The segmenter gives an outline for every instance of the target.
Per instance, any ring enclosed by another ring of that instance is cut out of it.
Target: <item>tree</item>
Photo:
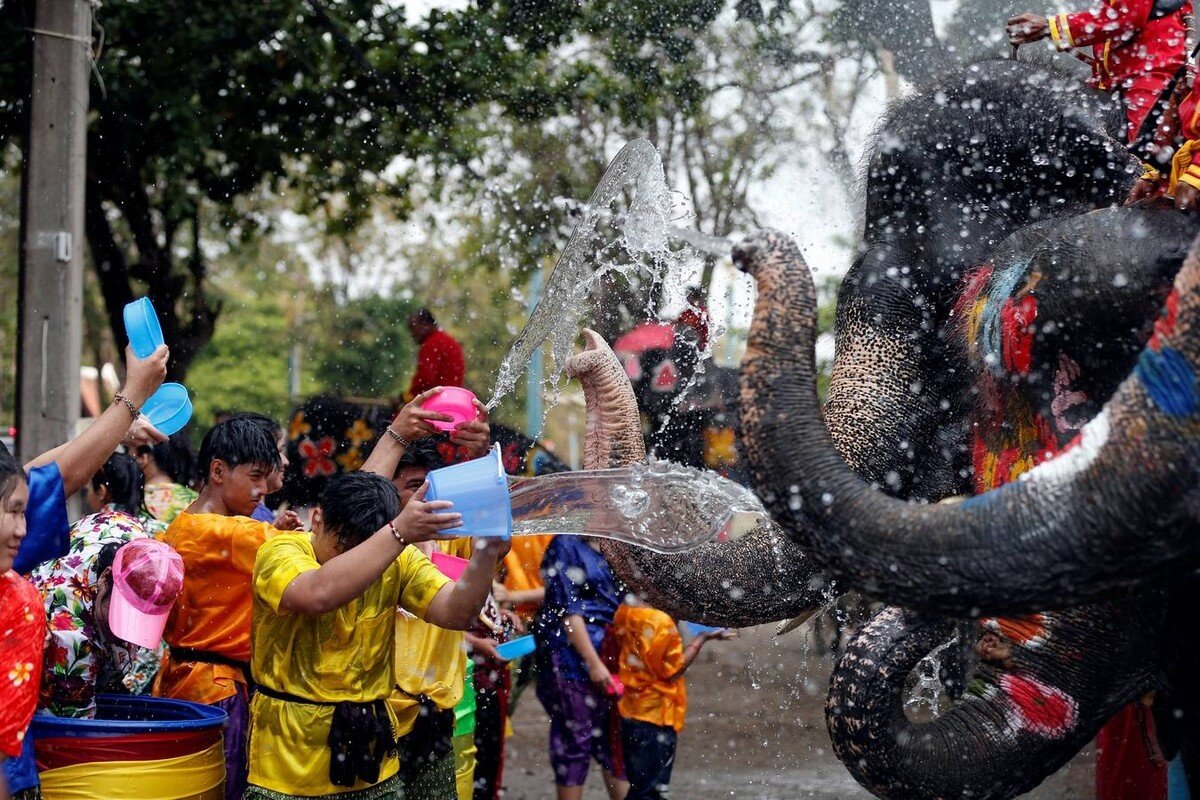
[[[292,189],[301,209],[334,233],[354,231],[375,198],[388,197],[403,214],[412,185],[430,168],[439,171],[467,161],[478,151],[475,132],[460,122],[482,104],[522,119],[542,115],[545,100],[571,92],[572,74],[556,80],[544,63],[547,50],[581,29],[591,36],[614,38],[632,55],[648,40],[675,41],[674,26],[705,23],[719,6],[711,0],[672,0],[578,4],[564,0],[480,0],[457,12],[434,11],[410,24],[402,7],[368,0],[262,0],[216,4],[155,0],[104,6],[98,20],[106,33],[91,99],[87,188],[87,236],[113,334],[122,343],[121,308],[143,287],[159,311],[173,353],[171,378],[180,378],[212,334],[221,306],[209,290],[206,228],[215,221],[226,238],[254,235],[258,226],[239,210],[239,199],[262,188]],[[0,142],[19,138],[28,86],[28,58],[10,51],[0,58]],[[0,6],[0,39],[16,49],[32,26],[29,2]]]

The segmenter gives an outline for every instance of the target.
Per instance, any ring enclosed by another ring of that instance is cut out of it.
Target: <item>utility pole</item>
[[[84,248],[84,203],[92,9],[88,0],[35,0],[30,101],[22,178],[22,220],[20,266],[17,416],[20,457],[30,458],[73,437],[79,413],[79,381],[82,328],[82,267]]]

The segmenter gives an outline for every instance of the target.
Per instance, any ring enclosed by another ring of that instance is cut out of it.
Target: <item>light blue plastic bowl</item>
[[[126,331],[131,347],[138,358],[147,358],[160,346],[165,343],[160,323],[149,297],[142,297],[124,306],[123,314]]]
[[[453,504],[451,511],[462,514],[463,525],[443,532],[475,537],[506,538],[511,537],[512,519],[507,480],[503,467],[498,443],[486,456],[429,472],[427,478],[429,485],[425,500],[450,500]]]
[[[689,632],[689,636],[694,637],[704,633],[713,633],[725,630],[725,628],[702,625],[694,622],[683,622]]]
[[[526,635],[498,645],[496,649],[501,658],[511,661],[533,653],[535,649],[535,641],[533,635]]]
[[[141,410],[151,424],[162,433],[169,436],[183,428],[193,415],[193,406],[186,388],[179,383],[164,383],[143,405]]]

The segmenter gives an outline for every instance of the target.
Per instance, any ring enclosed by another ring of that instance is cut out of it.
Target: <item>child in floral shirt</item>
[[[42,595],[49,632],[44,662],[39,706],[58,716],[93,718],[97,691],[114,691],[138,694],[147,692],[159,668],[162,647],[147,649],[130,645],[111,636],[96,612],[101,577],[112,563],[116,550],[127,542],[150,535],[135,512],[142,504],[141,470],[130,456],[114,453],[94,480],[88,497],[94,507],[103,503],[101,510],[78,521],[71,531],[68,554],[35,569],[30,579]]]

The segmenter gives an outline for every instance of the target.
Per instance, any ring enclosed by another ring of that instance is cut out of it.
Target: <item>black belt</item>
[[[395,734],[384,699],[363,702],[314,700],[271,688],[260,684],[257,688],[258,693],[280,701],[309,705],[333,707],[334,711],[327,740],[330,753],[330,783],[339,786],[354,786],[359,779],[370,784],[378,783],[383,756],[397,754]]]

